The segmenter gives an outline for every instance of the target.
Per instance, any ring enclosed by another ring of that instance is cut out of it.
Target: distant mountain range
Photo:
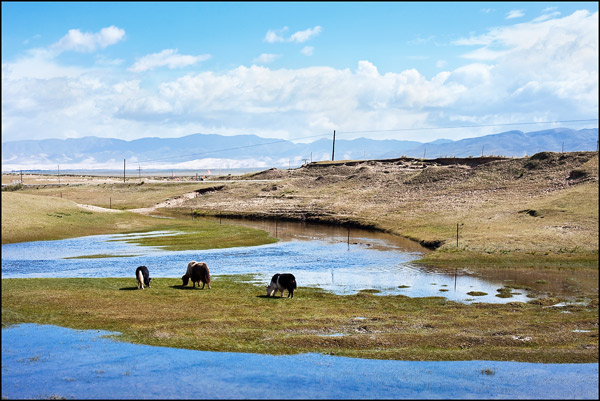
[[[74,139],[54,139],[11,141],[2,143],[2,170],[7,171],[23,169],[56,169],[58,165],[63,169],[122,169],[124,159],[131,168],[182,169],[265,167],[295,167],[307,161],[332,160],[332,139],[322,139],[309,143],[294,143],[290,141],[264,138],[253,135],[226,136],[213,134],[194,134],[178,138],[145,138],[129,141],[111,138],[86,137]],[[598,128],[577,130],[562,128],[557,128],[534,132],[510,131],[497,134],[455,141],[442,139],[427,143],[397,140],[376,140],[361,138],[351,140],[335,139],[335,159],[374,159],[395,158],[403,156],[424,158],[451,157],[463,157],[489,155],[520,157],[544,151],[562,152],[598,150]]]

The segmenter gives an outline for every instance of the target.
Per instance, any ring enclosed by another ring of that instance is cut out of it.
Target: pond
[[[315,354],[285,355],[281,356],[237,353],[197,351],[123,343],[104,337],[112,333],[94,330],[84,331],[46,325],[22,324],[2,329],[2,399],[9,399],[109,399],[441,399],[598,399],[598,364],[547,364],[489,361],[421,362],[359,359]]]
[[[164,277],[182,277],[190,260],[207,262],[212,276],[238,274],[254,274],[254,282],[266,285],[273,274],[287,272],[295,274],[299,287],[297,296],[301,296],[302,287],[318,287],[341,295],[352,294],[365,289],[377,291],[378,295],[405,295],[411,297],[441,296],[450,300],[467,303],[474,302],[500,303],[529,301],[527,291],[519,290],[509,298],[499,298],[497,290],[504,286],[503,280],[490,280],[461,272],[450,274],[424,269],[410,264],[428,250],[413,242],[387,234],[347,228],[287,222],[237,222],[263,229],[280,239],[277,243],[253,247],[216,249],[197,251],[166,251],[156,247],[139,246],[125,242],[142,236],[171,235],[177,234],[170,232],[156,232],[140,234],[90,236],[54,241],[42,241],[2,245],[2,278],[52,277],[133,277],[137,266],[144,265],[148,267],[154,280]],[[469,292],[478,292],[487,294],[475,296]],[[107,255],[112,256],[99,258],[94,255]]]

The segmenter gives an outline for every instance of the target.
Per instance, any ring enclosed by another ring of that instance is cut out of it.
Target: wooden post
[[[459,225],[457,222],[457,228],[456,241],[456,245],[458,248],[459,244]]]
[[[347,237],[348,251],[350,248],[350,240],[349,242],[350,236],[350,230],[348,227]]]
[[[109,208],[112,209],[112,198],[109,198]]]
[[[334,161],[335,147],[335,129],[333,132],[333,140],[332,157],[332,161]]]
[[[21,182],[22,185],[23,183],[23,175],[22,170],[20,170]]]

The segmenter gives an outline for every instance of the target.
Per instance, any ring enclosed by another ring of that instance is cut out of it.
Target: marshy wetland
[[[74,329],[119,332],[118,341],[200,351],[268,354],[273,355],[315,353],[339,357],[407,361],[512,361],[550,364],[598,364],[598,157],[596,151],[572,154],[545,154],[519,159],[479,161],[459,160],[454,164],[408,161],[321,164],[288,171],[272,170],[223,183],[154,184],[139,182],[52,186],[39,185],[2,192],[2,330],[17,324],[55,325]],[[189,260],[207,260],[214,278],[212,290],[181,288],[181,272]],[[296,274],[300,287],[294,299],[266,298],[264,288],[271,274],[285,269]],[[138,292],[132,272],[142,263],[151,268],[152,288]],[[317,235],[307,222],[334,224]],[[107,213],[102,209],[83,209],[78,203],[106,209],[108,198],[117,212]],[[231,217],[248,217],[255,221],[233,222]],[[367,235],[359,227],[371,229]]]

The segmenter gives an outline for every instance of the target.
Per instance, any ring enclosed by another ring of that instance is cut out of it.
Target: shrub
[[[18,184],[14,184],[3,186],[2,187],[2,191],[15,191],[23,189],[23,184],[21,183],[16,183]]]

